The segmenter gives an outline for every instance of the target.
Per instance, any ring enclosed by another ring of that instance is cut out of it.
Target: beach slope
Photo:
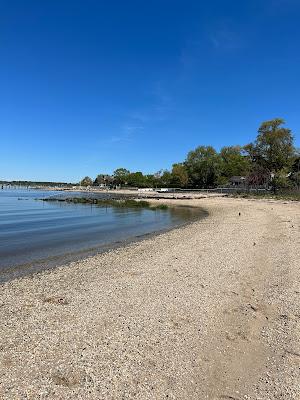
[[[210,213],[207,218],[139,242],[62,267],[6,283],[1,286],[0,301],[1,324],[0,335],[0,399],[22,399],[273,399],[298,399],[299,391],[300,332],[299,241],[300,209],[299,203],[220,198],[177,201],[181,204],[203,207]],[[176,200],[167,200],[176,205]]]

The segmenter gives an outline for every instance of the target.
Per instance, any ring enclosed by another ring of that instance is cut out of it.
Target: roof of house
[[[242,176],[232,176],[229,180],[232,182],[241,182],[245,180],[246,178]]]

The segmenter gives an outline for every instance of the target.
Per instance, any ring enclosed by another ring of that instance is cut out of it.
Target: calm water
[[[54,193],[28,190],[0,190],[0,272],[17,266],[49,260],[56,257],[79,254],[92,249],[100,250],[115,243],[134,239],[139,236],[170,228],[197,217],[192,209],[184,208],[163,210],[129,209],[109,207],[105,208],[92,205],[73,204],[61,202],[44,202],[36,199],[47,197]]]

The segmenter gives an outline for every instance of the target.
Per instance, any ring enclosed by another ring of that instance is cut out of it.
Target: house
[[[232,176],[229,180],[231,186],[244,188],[246,185],[246,178],[242,176]]]
[[[98,175],[96,179],[96,184],[101,188],[109,188],[113,186],[114,184],[114,177],[109,175]]]

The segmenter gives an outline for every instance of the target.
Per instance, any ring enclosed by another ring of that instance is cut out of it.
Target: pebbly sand
[[[0,301],[1,324],[0,335],[0,400],[23,399],[228,399],[299,399],[300,387],[299,367],[300,359],[300,250],[299,241],[300,203],[218,198],[190,200],[180,200],[180,204],[204,207],[210,214],[207,218],[139,242],[55,269],[6,283],[1,286]],[[176,200],[164,200],[176,205]]]

